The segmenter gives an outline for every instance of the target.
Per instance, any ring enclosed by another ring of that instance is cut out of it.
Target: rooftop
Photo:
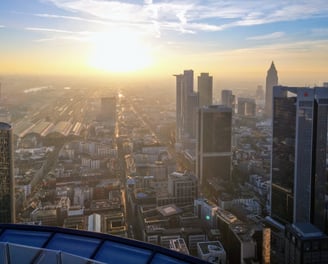
[[[207,263],[197,258],[154,245],[142,242],[106,234],[54,227],[26,225],[0,224],[0,256],[3,263],[64,263],[119,263],[123,264],[130,263],[136,264],[141,263],[157,264],[158,263],[182,264],[193,263],[203,264]]]
[[[222,245],[219,241],[211,241],[207,242],[199,242],[198,245],[201,250],[202,254],[209,254],[211,250],[212,251],[224,251],[224,249]]]

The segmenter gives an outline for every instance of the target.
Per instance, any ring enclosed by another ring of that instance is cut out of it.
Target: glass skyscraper
[[[220,105],[212,105],[210,106],[205,106],[200,108],[198,112],[198,117],[197,146],[196,153],[197,157],[196,164],[196,170],[197,176],[201,184],[206,180],[212,178],[216,178],[223,181],[230,180],[231,174],[231,149],[232,127],[232,112],[231,108]]]
[[[14,190],[13,163],[12,129],[11,125],[6,123],[0,122],[0,182],[0,223],[15,223],[15,212],[14,197],[15,197]]]
[[[320,87],[313,88],[302,88],[279,86],[275,86],[273,90],[272,158],[271,175],[271,217],[282,224],[311,223],[324,232],[325,226],[325,204],[326,162],[327,136],[328,96],[328,89]]]

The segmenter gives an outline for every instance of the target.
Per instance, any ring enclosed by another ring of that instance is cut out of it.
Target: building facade
[[[242,116],[248,116],[255,117],[256,115],[256,104],[255,99],[251,98],[238,98],[238,114]]]
[[[201,73],[199,77],[198,75],[198,85],[199,101],[199,105],[200,107],[205,106],[212,105],[213,91],[213,77],[208,74],[210,73]]]
[[[321,230],[325,231],[325,201],[326,165],[327,126],[328,104],[328,91],[325,87],[306,88],[302,88],[279,86],[274,87],[273,102],[273,129],[272,152],[271,185],[271,217],[282,224],[301,223],[311,223]]]
[[[206,107],[206,106],[199,109],[198,114],[197,136],[196,149],[196,175],[201,184],[203,184],[207,181],[212,179],[222,181],[230,180],[231,174],[231,155],[232,157],[231,148],[232,126],[232,112],[231,108],[220,105],[213,105]]]
[[[11,125],[6,123],[0,122],[0,178],[1,182],[0,187],[0,223],[15,223],[15,196],[13,168],[13,154],[12,129]]]
[[[233,95],[231,90],[222,90],[221,93],[221,104],[226,106],[229,107],[234,108],[235,104],[235,96]]]
[[[193,81],[194,76],[193,70],[185,70],[183,74],[175,75],[176,79],[176,141],[181,143],[183,137],[192,137],[194,133],[193,121],[195,114],[195,108],[197,108],[199,103],[198,94],[193,91],[194,82]]]

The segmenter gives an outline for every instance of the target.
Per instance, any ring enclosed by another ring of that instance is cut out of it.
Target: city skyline
[[[14,0],[1,2],[0,15],[1,57],[0,74],[64,74],[122,76],[122,74],[138,78],[168,78],[173,73],[188,68],[194,69],[195,73],[208,72],[216,79],[220,79],[223,83],[229,81],[236,84],[245,81],[263,82],[265,70],[272,59],[279,68],[280,83],[307,86],[319,85],[326,80],[327,68],[325,64],[327,58],[328,28],[324,26],[328,15],[328,3],[322,0],[310,1],[270,1],[263,5],[258,1],[234,1],[229,3],[213,1],[147,1],[135,3],[131,1],[92,1],[86,0],[64,1],[59,0],[31,1]]]

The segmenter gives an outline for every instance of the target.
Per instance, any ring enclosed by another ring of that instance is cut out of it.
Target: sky
[[[262,83],[272,60],[275,62],[279,77],[279,82],[286,85],[319,85],[328,80],[328,0],[262,1],[241,0],[219,1],[175,0],[171,1],[155,0],[134,1],[86,0],[0,0],[0,74],[70,74],[83,75],[102,74],[110,76],[131,76],[169,78],[174,74],[181,73],[186,69],[193,69],[196,76],[201,72],[209,72],[216,80],[241,86],[249,80]]]

